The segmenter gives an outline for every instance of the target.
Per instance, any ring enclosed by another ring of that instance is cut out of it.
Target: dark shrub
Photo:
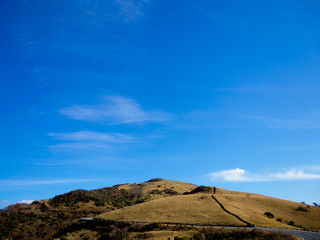
[[[165,180],[161,178],[154,178],[147,181],[148,182],[159,182]]]
[[[269,212],[265,212],[264,215],[271,219],[272,218],[274,218],[274,214],[273,214]]]
[[[298,211],[307,212],[308,212],[308,208],[301,206],[300,206],[294,210]]]
[[[214,188],[207,186],[202,186],[204,185],[200,186],[189,192],[184,193],[184,194],[188,194],[201,193],[199,192],[204,193],[212,193],[213,189]]]
[[[288,222],[288,225],[294,226],[294,220],[293,222],[292,220]]]
[[[158,189],[153,189],[155,190],[150,191],[150,194],[162,194],[162,191]]]
[[[170,189],[165,189],[164,192],[165,194],[176,195],[179,193],[174,190]]]

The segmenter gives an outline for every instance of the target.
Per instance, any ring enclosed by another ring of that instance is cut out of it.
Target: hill
[[[137,236],[142,232],[147,232],[151,236],[163,236],[154,239],[168,239],[164,236],[170,237],[176,229],[167,225],[161,228],[157,225],[153,226],[153,223],[175,223],[205,225],[232,226],[244,226],[251,224],[258,226],[282,228],[300,228],[316,231],[320,231],[320,209],[309,205],[268,197],[256,194],[231,191],[213,187],[199,186],[187,183],[156,178],[143,183],[124,184],[93,190],[76,190],[56,196],[47,200],[36,201],[29,205],[23,204],[16,204],[11,206],[5,211],[0,211],[0,239],[124,239],[124,236]],[[210,234],[198,229],[185,227],[177,236],[192,236],[196,234]],[[79,220],[84,217],[92,217],[110,220],[98,226],[94,223],[84,223]],[[152,223],[148,225],[128,223],[120,223],[115,221],[127,221],[148,222]],[[267,235],[262,234],[259,238],[263,239]],[[128,233],[129,229],[132,233]]]
[[[261,227],[284,228],[301,228],[309,230],[320,231],[320,208],[300,203],[274,198],[256,194],[232,191],[217,188],[216,192],[214,196],[224,205],[226,209],[239,216],[243,219],[256,225]]]
[[[231,191],[215,187],[215,193],[211,192],[204,192],[193,190],[192,194],[173,196],[174,197],[160,199],[120,209],[102,214],[97,217],[110,220],[153,222],[173,222],[206,225],[244,226],[250,224],[261,227],[301,229],[320,231],[320,208],[318,208],[304,204],[250,193]],[[211,196],[213,194],[215,201]]]

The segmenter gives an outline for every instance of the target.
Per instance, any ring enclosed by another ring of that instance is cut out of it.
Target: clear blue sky
[[[1,85],[0,90],[1,110],[0,159],[1,163],[0,182],[0,207],[17,202],[50,198],[74,189],[91,189],[129,182],[140,182],[157,177],[262,194],[295,201],[320,202],[320,5],[319,1],[285,1],[145,0],[57,0],[53,1],[29,0],[1,0],[0,5],[1,52],[0,57]]]

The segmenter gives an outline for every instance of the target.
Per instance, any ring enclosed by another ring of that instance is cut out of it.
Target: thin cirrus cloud
[[[314,116],[307,119],[298,119],[278,118],[273,118],[261,116],[251,115],[239,115],[242,117],[259,121],[266,126],[270,128],[289,129],[297,129],[295,130],[303,129],[320,129],[320,119],[318,116]]]
[[[144,110],[137,102],[132,99],[126,98],[119,96],[106,96],[104,102],[100,104],[94,105],[76,105],[69,107],[61,109],[60,113],[65,116],[72,119],[112,125],[119,124],[142,123],[152,122],[163,123],[169,121],[171,117],[171,114],[164,112],[160,110]]]
[[[292,169],[287,171],[281,172],[272,173],[264,174],[253,174],[243,169],[237,168],[232,169],[214,172],[209,174],[208,175],[212,181],[217,181],[240,182],[258,182],[279,181],[283,181],[306,180],[313,180],[320,179],[320,174],[311,173],[307,173],[302,170]]]
[[[101,181],[98,179],[91,179],[79,178],[77,179],[31,179],[11,180],[0,180],[0,189],[2,188],[15,187],[30,186],[45,185],[64,184],[83,183],[88,182]]]
[[[48,135],[54,138],[59,140],[74,141],[90,141],[99,142],[118,143],[125,143],[132,142],[137,139],[136,138],[130,135],[118,133],[106,133],[90,131],[76,131],[78,132],[66,133],[48,133]]]
[[[123,21],[127,22],[138,19],[138,18],[143,16],[145,7],[149,4],[149,0],[116,0],[116,2],[119,6],[120,8],[119,15],[123,20]]]
[[[90,131],[76,131],[78,132],[66,133],[48,133],[48,136],[50,136],[57,140],[64,141],[63,143],[52,145],[48,147],[52,150],[67,150],[65,149],[74,150],[93,150],[91,151],[100,150],[110,150],[114,144],[120,144],[135,143],[139,140],[137,138],[127,134],[115,133],[106,133]]]

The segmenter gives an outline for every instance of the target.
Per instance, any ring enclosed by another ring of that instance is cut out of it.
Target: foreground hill
[[[164,198],[155,200],[137,205],[124,208],[109,212],[98,216],[100,218],[112,220],[126,221],[155,222],[185,223],[189,224],[208,225],[233,226],[247,226],[236,218],[222,210],[218,204],[212,199],[210,194],[196,193],[198,194],[182,195],[175,196],[168,198]]]
[[[184,223],[189,224],[228,226],[244,226],[252,224],[259,227],[282,228],[296,229],[300,228],[308,230],[320,231],[320,208],[318,208],[304,204],[250,193],[231,191],[215,187],[208,191],[209,187],[204,189],[198,188],[186,194],[159,199],[105,213],[98,216],[100,219],[123,221],[156,222]],[[159,180],[162,181],[170,182],[165,180]]]
[[[134,240],[142,232],[147,231],[150,238],[144,236],[144,240],[159,236],[153,239],[166,239],[171,236],[192,236],[196,234],[214,234],[192,228],[184,229],[184,234],[176,235],[179,228],[168,227],[134,225],[134,223],[123,223],[115,221],[131,221],[157,223],[175,223],[205,225],[232,226],[246,226],[252,224],[257,226],[283,228],[302,229],[320,231],[320,208],[294,202],[277,199],[255,194],[230,191],[214,187],[197,186],[192,184],[156,178],[143,183],[125,184],[93,190],[75,190],[46,200],[36,201],[29,205],[23,204],[12,205],[5,211],[0,211],[0,239],[124,239],[130,235]],[[80,219],[84,217],[90,217],[113,220],[97,226],[96,223],[84,223]],[[260,239],[267,239],[265,234],[258,234]],[[229,233],[234,236],[239,233]],[[246,233],[241,233],[241,236],[246,236]],[[235,239],[249,239],[239,237]],[[214,233],[220,236],[220,232]],[[274,235],[271,239],[277,239]],[[128,233],[129,229],[132,233]]]

